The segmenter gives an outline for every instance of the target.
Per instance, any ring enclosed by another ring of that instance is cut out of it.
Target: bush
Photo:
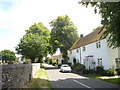
[[[96,72],[99,74],[103,72],[104,72],[104,70],[103,66],[97,66],[96,68]]]
[[[99,74],[103,76],[107,76],[107,70],[104,70],[99,73]]]
[[[85,66],[81,64],[77,63],[75,63],[72,67],[72,72],[79,73],[83,72],[84,70],[85,72]]]
[[[53,64],[55,66],[57,63],[57,61],[53,60],[52,62],[52,66]]]
[[[44,67],[43,63],[40,67],[40,68],[44,68]]]
[[[86,74],[91,74],[96,73],[96,71],[91,69],[89,70],[84,70],[83,73]]]
[[[107,76],[112,76],[117,75],[117,73],[114,69],[110,69],[108,70],[107,71]]]
[[[117,68],[116,70],[118,75],[120,75],[120,68]]]
[[[58,68],[60,68],[62,64],[58,64]]]

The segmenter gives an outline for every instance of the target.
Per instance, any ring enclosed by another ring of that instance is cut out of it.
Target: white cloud
[[[95,15],[94,12],[94,10],[90,8],[86,8],[83,6],[77,3],[79,1],[77,0],[19,0],[16,5],[15,8],[8,12],[0,10],[0,33],[1,31],[4,32],[1,30],[6,30],[7,35],[3,36],[1,32],[0,35],[0,42],[2,42],[2,44],[0,44],[0,51],[4,49],[7,49],[14,50],[14,48],[19,41],[22,36],[25,33],[24,30],[28,29],[32,24],[36,23],[41,22],[47,27],[50,29],[49,22],[56,18],[58,17],[56,16],[66,15],[70,16],[71,19],[75,25],[78,29],[79,34],[81,33],[85,35],[91,32],[93,28],[95,28],[100,25],[100,21],[101,19],[99,15]],[[13,1],[15,0],[11,0]]]

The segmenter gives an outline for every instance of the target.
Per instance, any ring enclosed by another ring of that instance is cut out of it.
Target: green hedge
[[[85,66],[81,64],[77,63],[75,63],[72,67],[72,72],[76,73],[80,73],[81,74],[84,70],[85,72]]]

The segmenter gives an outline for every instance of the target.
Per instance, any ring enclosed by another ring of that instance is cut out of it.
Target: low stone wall
[[[3,90],[5,88],[18,88],[22,85],[24,84],[31,79],[32,73],[32,65],[30,64],[13,64],[9,65],[2,65],[2,86]]]
[[[32,63],[32,78],[34,76],[36,72],[40,69],[40,63]]]

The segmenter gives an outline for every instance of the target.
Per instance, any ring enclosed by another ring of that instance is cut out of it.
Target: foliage
[[[102,28],[102,26],[98,26],[97,28],[93,29],[94,31]]]
[[[91,69],[87,70],[87,69],[83,71],[83,74],[95,74],[96,72],[96,71]]]
[[[67,15],[65,16],[60,16],[56,18],[58,19],[54,19],[54,20],[50,22],[50,26],[52,27],[51,32],[51,40],[50,40],[52,51],[51,53],[53,54],[59,47],[60,50],[62,54],[63,52],[63,57],[65,61],[66,59],[66,62],[68,58],[67,55],[67,51],[72,45],[75,41],[79,39],[78,33],[76,28],[73,23]]]
[[[99,73],[100,74],[103,70],[104,72],[104,70],[103,66],[97,66],[96,69],[97,73]]]
[[[26,34],[22,37],[24,38],[21,38],[20,42],[16,48],[16,49],[18,53],[23,55],[28,58],[31,59],[32,62],[35,62],[36,57],[38,60],[38,62],[41,62],[42,59],[45,55],[46,57],[49,52],[49,43],[50,35],[50,31],[45,27],[44,26],[42,23],[37,23],[39,24],[35,24],[30,27],[29,30],[26,30]]]
[[[58,64],[58,68],[60,68],[62,64]]]
[[[72,72],[79,73],[82,71],[82,72],[85,71],[85,66],[81,64],[77,63],[75,63],[72,67]]]
[[[117,68],[116,70],[118,74],[119,76],[120,74],[120,68]]]
[[[102,23],[105,27],[106,25],[106,30],[104,34],[105,36],[109,34],[110,34],[110,36],[108,40],[108,44],[111,48],[113,46],[114,48],[119,47],[120,47],[120,31],[119,33],[120,27],[120,18],[119,20],[120,16],[120,2],[92,2],[92,0],[89,0],[89,2],[83,2],[85,1],[81,2],[78,2],[81,4],[87,7],[88,5],[89,7],[89,4],[96,9],[94,9],[95,13],[99,12],[97,13],[101,14],[102,18],[101,24]]]
[[[47,62],[50,64],[52,64],[52,60],[49,56],[47,59]]]
[[[56,60],[52,60],[52,65],[57,65],[57,61]]]
[[[45,68],[44,64],[41,64],[40,68]]]
[[[14,52],[9,50],[4,50],[0,52],[2,56],[2,60],[6,62],[7,63],[12,63],[12,61],[15,61],[16,57]]]
[[[117,73],[114,69],[110,69],[108,70],[107,71],[107,76],[112,76],[117,75]]]

